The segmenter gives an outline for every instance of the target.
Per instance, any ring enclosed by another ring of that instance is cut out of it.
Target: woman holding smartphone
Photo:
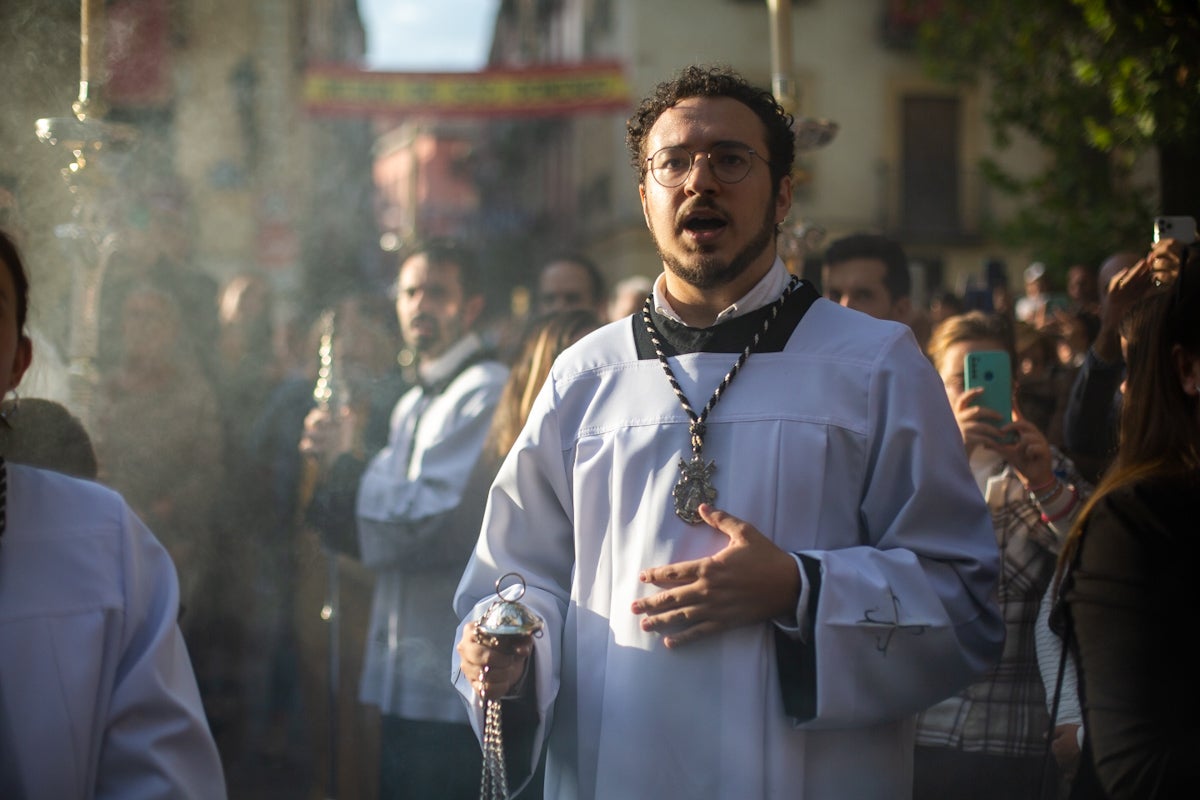
[[[1190,656],[1195,604],[1196,566],[1200,561],[1200,389],[1200,247],[1162,241],[1140,265],[1153,262],[1164,283],[1132,309],[1122,328],[1127,367],[1117,456],[1074,526],[1062,556],[1067,638],[1076,656],[1086,732],[1084,747],[1104,793],[1111,799],[1190,797],[1200,785],[1200,701],[1195,690],[1195,666]]]
[[[1058,550],[1088,488],[1072,463],[1049,444],[1040,430],[1018,413],[1011,419],[1011,364],[1013,349],[1011,329],[1003,317],[976,311],[948,318],[934,332],[927,351],[941,377],[962,435],[972,471],[990,509],[1002,558],[998,596],[1007,631],[1001,661],[978,682],[928,709],[918,717],[914,793],[915,799],[952,797],[1001,798],[1038,797],[1048,717],[1035,643],[1035,622],[1042,599],[1053,577]]]

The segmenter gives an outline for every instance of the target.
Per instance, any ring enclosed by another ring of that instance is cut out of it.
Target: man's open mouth
[[[700,212],[688,215],[681,224],[683,229],[694,234],[706,234],[719,231],[727,227],[727,222],[719,216],[709,213]]]

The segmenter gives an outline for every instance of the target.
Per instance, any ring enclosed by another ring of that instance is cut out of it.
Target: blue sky
[[[372,69],[392,71],[474,71],[482,68],[486,60],[499,0],[359,0],[360,13],[367,31],[367,66]]]

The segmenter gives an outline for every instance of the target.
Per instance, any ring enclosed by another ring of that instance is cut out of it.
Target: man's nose
[[[688,191],[697,194],[711,193],[717,190],[720,185],[714,174],[708,153],[699,152],[693,155],[691,168],[684,185]]]

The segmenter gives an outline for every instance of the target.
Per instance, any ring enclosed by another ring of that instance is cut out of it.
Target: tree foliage
[[[940,0],[921,27],[918,46],[929,72],[947,81],[985,85],[989,93],[989,122],[998,145],[1005,146],[1019,130],[1041,145],[1048,155],[1047,168],[1031,177],[1014,177],[991,160],[981,166],[993,185],[1020,198],[1021,211],[992,231],[1007,243],[1029,248],[1058,271],[1077,261],[1094,265],[1115,250],[1143,248],[1148,242],[1151,215],[1158,212],[1196,214],[1200,209],[1200,159],[1192,155],[1200,125],[1200,1],[1186,0]],[[1151,152],[1159,157],[1159,194],[1134,180],[1136,159]]]

